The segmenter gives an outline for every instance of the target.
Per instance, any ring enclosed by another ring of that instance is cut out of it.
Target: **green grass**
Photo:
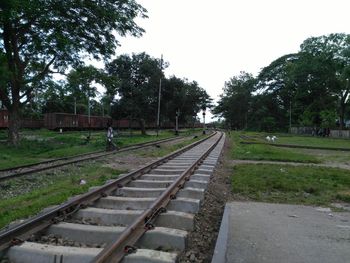
[[[109,179],[118,177],[121,172],[112,168],[104,167],[100,164],[90,164],[80,168],[76,167],[72,167],[69,169],[69,173],[63,171],[50,175],[37,175],[34,177],[29,177],[12,180],[1,184],[2,196],[0,204],[0,228],[1,228],[13,221],[21,218],[25,218],[34,215],[46,207],[59,204],[63,202],[72,196],[86,192],[91,186],[100,185]],[[20,187],[24,188],[27,193],[12,197],[4,194],[4,189],[6,189],[7,193],[11,193]],[[80,179],[86,180],[87,184],[83,185],[79,185]],[[28,180],[26,184],[25,180]]]
[[[308,149],[290,149],[290,151],[297,153],[305,154],[314,156],[318,161],[323,163],[340,164],[345,164],[350,165],[350,151],[340,151],[328,150]]]
[[[20,165],[29,164],[49,159],[75,155],[100,150],[104,150],[106,146],[106,135],[104,131],[92,132],[90,142],[85,141],[88,134],[88,131],[80,131],[60,133],[42,129],[44,130],[26,130],[21,132],[21,143],[19,147],[14,147],[4,143],[0,143],[0,169],[8,168]],[[114,140],[118,147],[122,147],[138,143],[171,137],[172,133],[163,130],[159,137],[152,135],[145,135],[137,134],[132,136],[126,135],[116,136]]]
[[[239,137],[243,133],[237,132],[231,132],[230,136],[232,143],[232,158],[236,159],[253,160],[262,160],[281,161],[294,162],[317,163],[321,162],[316,158],[311,155],[300,153],[294,152],[287,148],[278,148],[273,146],[262,144],[242,144],[239,142],[246,141]],[[258,136],[262,136],[259,133]]]
[[[266,136],[274,135],[278,137],[275,144],[286,144],[290,145],[309,146],[315,147],[336,148],[343,148],[350,149],[350,139],[345,139],[326,137],[319,137],[307,136],[295,135],[283,133],[268,133],[246,132],[242,132],[239,134],[251,137],[254,140],[261,142],[266,142]]]
[[[278,144],[289,144],[294,145],[311,146],[316,147],[335,148],[343,148],[350,149],[350,140],[348,139],[331,138],[325,137],[299,136],[281,135],[277,141]]]
[[[299,167],[284,165],[274,165],[261,164],[257,165],[237,165],[233,167],[232,185],[233,193],[239,197],[256,201],[314,205],[329,205],[331,202],[340,201],[350,202],[350,175],[349,171],[340,169],[314,167],[308,166]]]
[[[86,192],[90,186],[100,185],[110,178],[116,178],[122,172],[126,172],[107,167],[95,162],[80,167],[78,166],[68,166],[60,171],[50,171],[33,175],[29,175],[0,183],[0,229],[15,220],[28,217],[37,213],[46,207],[62,203],[69,197]],[[185,141],[175,145],[167,146],[161,145],[161,148],[155,148],[151,151],[153,156],[161,156],[202,138],[200,135],[198,139],[192,139],[186,138]],[[155,136],[134,136],[123,138],[122,143],[126,145],[156,138]],[[79,185],[80,178],[87,181],[86,185]],[[171,134],[163,132],[163,137],[167,137]]]

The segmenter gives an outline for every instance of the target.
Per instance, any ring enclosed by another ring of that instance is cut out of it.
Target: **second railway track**
[[[177,140],[183,137],[177,137],[173,138],[170,138],[153,141],[142,143],[132,145],[121,148],[121,149],[109,152],[103,151],[99,151],[87,153],[82,154],[73,156],[59,158],[31,164],[20,166],[15,167],[7,169],[0,169],[0,182],[13,178],[16,178],[24,175],[43,171],[55,168],[62,166],[71,164],[102,157],[122,152],[137,149],[154,145],[161,143]]]
[[[185,249],[187,233],[194,228],[194,216],[199,209],[209,180],[213,173],[224,143],[224,135],[220,133],[215,133],[211,137],[192,144],[144,167],[123,176],[76,198],[58,207],[37,216],[19,225],[0,233],[0,250],[6,251],[7,261],[14,263],[44,262],[63,263],[98,262],[176,262],[178,255]]]

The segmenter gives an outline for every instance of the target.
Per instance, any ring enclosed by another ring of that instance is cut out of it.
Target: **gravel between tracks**
[[[216,241],[220,227],[225,205],[227,201],[232,200],[230,176],[231,174],[229,162],[230,143],[228,138],[227,138],[223,148],[222,156],[220,160],[213,176],[208,186],[202,206],[199,212],[195,217],[195,225],[194,230],[189,235],[187,249],[180,255],[179,262],[190,262],[205,263],[210,262],[215,248]]]

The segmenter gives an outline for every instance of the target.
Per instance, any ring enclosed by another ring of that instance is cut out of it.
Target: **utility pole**
[[[157,120],[157,136],[159,135],[160,123],[160,107],[161,93],[162,77],[161,75],[159,83],[158,101]],[[161,55],[160,66],[161,72],[162,72],[163,56],[164,55]]]
[[[90,110],[90,99],[88,96],[88,128],[89,130],[88,139],[87,139],[89,143],[91,136],[91,125]]]
[[[180,114],[179,110],[179,108],[176,112],[176,116],[175,129],[175,135],[179,135],[178,126],[178,122],[179,112]]]
[[[203,110],[203,114],[202,112],[203,116],[203,135],[207,134],[206,133],[205,128],[206,130],[205,123],[205,117],[206,113],[204,108]]]
[[[291,101],[290,99],[290,103],[289,107],[290,105],[289,110],[289,131],[291,134],[292,130],[292,115],[291,117],[292,113],[292,106]]]

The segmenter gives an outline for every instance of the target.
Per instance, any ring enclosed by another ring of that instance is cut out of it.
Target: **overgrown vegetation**
[[[14,220],[28,217],[37,213],[46,207],[59,204],[63,202],[72,196],[86,192],[92,186],[104,184],[106,180],[117,177],[122,171],[116,170],[112,168],[102,166],[102,164],[92,163],[80,168],[72,166],[65,171],[55,172],[49,175],[44,174],[28,176],[8,181],[2,182],[0,185],[1,200],[0,205],[0,229]],[[10,194],[22,190],[27,193],[19,193],[14,197]],[[87,184],[80,184],[80,180],[85,180]]]
[[[100,150],[104,150],[106,146],[106,135],[104,131],[94,132],[91,133],[90,141],[87,142],[88,131],[65,132],[61,134],[55,131],[43,130],[23,131],[22,135],[21,144],[16,147],[8,145],[4,143],[0,143],[0,150],[1,154],[0,159],[0,168],[7,168],[20,165],[33,163],[47,159],[68,156]],[[169,137],[173,136],[171,132],[163,131],[158,137],[154,135],[141,135],[139,131],[134,131],[132,137],[127,134],[123,134],[114,138],[115,142],[118,147],[123,147],[128,145],[150,141]]]
[[[319,205],[329,205],[333,202],[340,201],[350,202],[350,176],[349,171],[345,170],[328,168],[315,167],[307,166],[299,167],[283,165],[275,165],[259,164],[257,165],[237,165],[233,167],[232,186],[233,192],[238,197],[242,197],[246,199],[257,201],[287,203],[296,204]]]

